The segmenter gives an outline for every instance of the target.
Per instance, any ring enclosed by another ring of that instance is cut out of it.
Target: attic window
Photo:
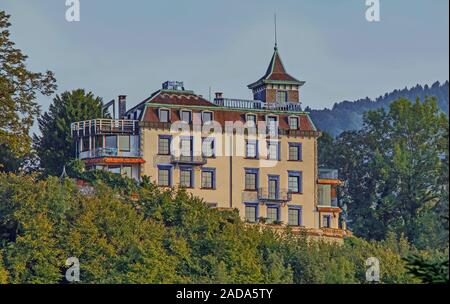
[[[299,118],[294,116],[290,116],[292,117],[289,117],[289,125],[291,130],[298,130],[299,126]]]
[[[169,122],[170,117],[170,113],[168,109],[159,109],[159,116],[160,122]]]
[[[187,122],[187,123],[191,123],[192,119],[192,112],[187,110],[181,110],[180,112],[180,116],[181,120]]]

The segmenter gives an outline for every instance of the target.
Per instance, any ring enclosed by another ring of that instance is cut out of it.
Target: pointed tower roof
[[[247,86],[251,89],[265,83],[281,83],[303,85],[305,81],[300,81],[288,74],[285,69],[278,51],[277,45],[274,46],[274,52],[266,72],[259,80]]]

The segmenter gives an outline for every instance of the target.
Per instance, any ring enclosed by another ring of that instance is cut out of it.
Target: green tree
[[[55,80],[52,72],[48,71],[45,73],[37,73],[30,71],[26,68],[26,62],[27,56],[20,51],[10,39],[9,22],[9,15],[4,11],[0,10],[0,120],[0,146],[6,146],[13,155],[18,157],[26,155],[30,150],[32,141],[29,132],[35,118],[39,113],[39,107],[36,102],[37,94],[50,95],[56,90]]]
[[[413,103],[403,98],[391,104],[388,112],[382,109],[365,113],[363,130],[344,133],[335,140],[336,149],[330,161],[339,167],[341,176],[345,181],[342,193],[342,202],[347,204],[353,229],[356,234],[365,238],[382,240],[391,230],[398,235],[403,233],[407,239],[420,248],[441,246],[445,247],[448,243],[448,230],[440,228],[437,222],[442,222],[439,209],[448,206],[448,197],[446,202],[445,186],[448,182],[448,175],[444,175],[444,168],[449,168],[445,161],[448,150],[448,140],[445,139],[448,133],[448,117],[438,109],[435,98],[426,98],[422,103],[419,99]],[[438,236],[430,238],[430,234]]]
[[[65,164],[75,157],[75,152],[74,141],[71,132],[71,123],[96,118],[102,118],[102,99],[94,96],[91,92],[87,93],[82,89],[78,89],[70,92],[65,92],[55,97],[47,112],[38,118],[39,127],[41,135],[34,135],[34,145],[40,160],[40,164],[46,175],[60,175]]]

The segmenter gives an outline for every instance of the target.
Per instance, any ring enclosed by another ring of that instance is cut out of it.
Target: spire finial
[[[274,32],[275,36],[275,44],[274,49],[276,52],[278,48],[277,47],[277,26],[276,13],[274,13],[274,24],[275,34]]]

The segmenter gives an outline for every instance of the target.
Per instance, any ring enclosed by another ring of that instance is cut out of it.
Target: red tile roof
[[[195,94],[191,91],[167,91],[161,90],[160,92],[148,101],[148,103],[156,103],[176,105],[185,105],[206,106],[215,106],[214,104],[208,101],[200,96]]]

